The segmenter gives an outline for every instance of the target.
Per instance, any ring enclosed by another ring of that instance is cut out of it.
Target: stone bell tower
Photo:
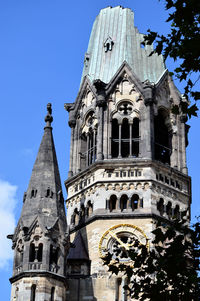
[[[87,300],[110,301],[124,301],[129,299],[122,290],[126,279],[118,277],[110,276],[102,262],[101,258],[106,250],[112,250],[115,246],[127,250],[129,238],[137,237],[143,243],[151,243],[151,232],[153,228],[153,220],[169,220],[175,217],[181,218],[181,211],[190,210],[191,195],[190,188],[190,178],[187,174],[186,156],[187,134],[186,118],[183,114],[177,115],[172,114],[171,110],[172,106],[184,100],[172,81],[161,57],[156,54],[149,56],[153,49],[152,46],[142,46],[143,36],[134,25],[134,15],[130,9],[119,6],[102,9],[94,22],[87,52],[85,56],[83,72],[79,93],[74,103],[64,105],[69,114],[69,125],[71,129],[70,166],[69,176],[65,183],[68,192],[67,205],[67,220],[70,227],[71,240],[75,245],[70,250],[67,262],[68,270],[68,287],[67,295],[71,301]],[[124,254],[121,259],[125,262]]]
[[[64,301],[66,297],[65,264],[67,251],[69,247],[66,218],[62,191],[58,166],[53,138],[51,124],[53,120],[51,107],[51,103],[46,106],[48,111],[45,120],[46,124],[44,129],[44,133],[33,169],[28,188],[24,195],[22,212],[19,221],[15,230],[14,235],[9,235],[8,238],[12,239],[14,252],[13,277],[9,280],[12,284],[11,301],[34,301],[55,300]]]

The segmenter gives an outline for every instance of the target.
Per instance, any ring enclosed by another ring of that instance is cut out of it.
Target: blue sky
[[[166,34],[170,26],[164,22],[167,17],[162,1],[152,0],[125,0],[119,1],[109,0],[76,0],[72,1],[62,0],[0,0],[0,7],[0,100],[1,104],[0,119],[0,132],[1,142],[0,155],[1,159],[0,170],[0,225],[1,229],[0,240],[0,268],[1,300],[10,300],[10,287],[8,279],[12,274],[12,264],[10,246],[4,241],[4,237],[13,231],[14,225],[19,217],[22,204],[23,194],[26,190],[43,132],[46,103],[52,102],[54,120],[53,124],[55,141],[62,182],[67,178],[70,136],[70,132],[67,122],[67,114],[64,108],[64,103],[74,101],[78,92],[83,65],[84,55],[86,51],[92,25],[101,8],[119,5],[131,8],[135,14],[135,24],[141,33],[145,33],[149,27],[153,30]],[[200,165],[199,147],[200,143],[198,138],[200,126],[200,119],[194,118],[190,121],[191,127],[189,138],[190,143],[187,153],[189,172],[193,179],[193,193],[192,216],[200,214],[200,207],[198,203],[200,182],[198,169]],[[174,66],[170,60],[167,65],[171,72]],[[180,83],[176,83],[181,91]]]

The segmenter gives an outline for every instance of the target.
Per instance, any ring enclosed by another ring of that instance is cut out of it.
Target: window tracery
[[[86,167],[90,165],[96,161],[97,149],[97,123],[98,125],[97,119],[93,111],[90,111],[86,117],[84,125],[82,129],[82,137],[81,135],[82,142],[81,153],[80,151],[81,158],[83,162],[84,167]]]
[[[113,115],[112,119],[111,136],[112,134],[111,141],[111,154],[112,158],[117,158],[138,157],[139,155],[139,143],[140,139],[139,132],[139,118],[138,114],[134,111],[134,107],[132,103],[128,101],[123,101],[118,104],[117,111]]]

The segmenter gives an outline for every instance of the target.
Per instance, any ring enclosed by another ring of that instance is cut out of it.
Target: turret
[[[21,215],[14,233],[14,235],[8,237],[12,238],[14,253],[13,275],[10,280],[12,284],[12,291],[11,300],[32,300],[30,301],[40,300],[64,300],[65,292],[65,260],[69,244],[65,211],[59,171],[53,137],[51,124],[53,120],[52,113],[51,104],[47,104],[47,114],[45,118],[46,124],[44,128],[44,133],[37,156],[32,172],[31,178],[27,190],[24,195]]]

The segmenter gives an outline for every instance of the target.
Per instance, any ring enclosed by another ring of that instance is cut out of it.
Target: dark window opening
[[[154,134],[155,144],[154,148],[155,154],[155,160],[161,161],[161,162],[167,164],[165,163],[170,164],[171,148],[171,137],[168,128],[165,123],[166,120],[165,115],[164,117],[162,113],[159,113],[158,116],[154,117]]]
[[[55,293],[55,287],[52,287],[51,290],[51,297],[50,301],[54,301]]]
[[[122,124],[121,133],[121,155],[123,158],[128,157],[129,157],[130,151],[130,127],[127,119],[124,119]]]
[[[86,213],[87,217],[91,216],[91,215],[93,212],[93,203],[92,205],[91,201],[89,201],[87,202]]]
[[[94,130],[90,130],[89,134],[88,132],[87,143],[87,165],[90,165],[96,161],[96,131]]]
[[[30,245],[29,254],[29,262],[34,262],[34,261],[36,258],[36,253],[35,246],[32,242]]]
[[[85,218],[85,208],[83,204],[81,205],[80,214],[80,222],[84,222]]]
[[[50,248],[50,264],[53,265],[57,265],[58,263],[59,248],[56,248],[51,245]]]
[[[134,118],[132,128],[132,154],[134,157],[138,157],[139,153],[139,120],[138,118]]]
[[[167,206],[166,207],[166,212],[168,216],[169,220],[172,216],[172,206],[171,202],[168,202]]]
[[[43,249],[43,245],[44,244],[40,243],[38,248],[37,257],[38,262],[42,262]]]
[[[120,208],[122,212],[124,210],[127,209],[127,203],[128,199],[127,195],[122,195],[120,201]]]
[[[34,283],[31,287],[31,298],[30,299],[31,301],[35,301],[36,293],[36,286]]]
[[[157,204],[157,209],[162,217],[163,213],[164,215],[164,200],[161,198]]]
[[[117,202],[117,198],[116,195],[111,195],[109,205],[110,212],[111,211],[116,209]]]
[[[179,205],[176,205],[175,209],[174,210],[174,218],[176,219],[180,219],[180,212]]]
[[[117,158],[119,154],[119,127],[117,119],[113,119],[112,122],[112,138],[111,149],[111,153],[113,158]]]
[[[139,208],[139,196],[136,194],[134,194],[131,199],[131,207],[133,211],[134,211],[134,210]]]
[[[116,281],[116,296],[115,300],[117,301],[121,301],[123,296],[122,289],[122,280],[121,278],[117,278]]]

